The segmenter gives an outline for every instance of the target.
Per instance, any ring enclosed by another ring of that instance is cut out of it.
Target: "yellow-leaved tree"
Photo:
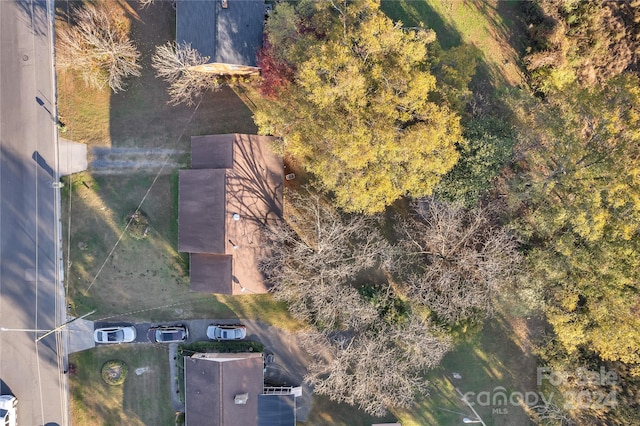
[[[431,194],[441,177],[453,167],[458,159],[456,144],[463,142],[458,116],[448,107],[429,100],[436,87],[436,78],[429,72],[428,53],[429,44],[435,40],[434,34],[427,30],[403,29],[400,23],[394,23],[379,10],[377,2],[368,0],[351,1],[282,3],[277,6],[267,24],[267,47],[262,56],[282,65],[264,69],[263,73],[287,70],[289,78],[269,78],[268,81],[286,81],[277,88],[269,87],[270,96],[255,113],[255,120],[261,132],[281,137],[287,153],[293,156],[318,179],[321,187],[334,195],[337,204],[346,211],[370,213],[379,212],[402,196],[422,197]]]
[[[532,98],[522,99],[512,104],[521,121],[518,126],[521,138],[519,150],[521,160],[511,195],[519,200],[519,211],[524,213],[521,230],[528,236],[533,248],[528,257],[535,276],[547,291],[547,316],[560,342],[570,353],[582,349],[597,353],[602,359],[627,363],[640,375],[640,229],[640,81],[636,76],[624,74],[609,81],[604,87],[583,89],[572,85],[560,94],[548,97],[544,103]]]

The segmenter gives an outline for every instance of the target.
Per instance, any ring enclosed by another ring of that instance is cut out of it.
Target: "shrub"
[[[149,225],[150,222],[148,217],[142,210],[137,210],[126,215],[125,224],[128,224],[128,230],[130,235],[134,238],[138,240],[144,239],[147,235],[150,228]]]
[[[101,375],[104,381],[108,384],[114,386],[118,386],[123,384],[127,376],[128,371],[128,367],[124,361],[118,360],[108,360],[103,366],[101,370]]]

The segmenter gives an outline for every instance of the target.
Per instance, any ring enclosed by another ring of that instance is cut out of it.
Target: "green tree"
[[[360,0],[352,2],[301,2],[293,6],[286,4],[278,5],[267,27],[267,37],[273,49],[273,55],[294,69],[292,84],[283,85],[276,99],[265,101],[255,114],[255,120],[261,132],[282,137],[286,151],[303,163],[306,169],[316,176],[322,188],[333,193],[337,204],[349,212],[377,213],[402,196],[420,197],[431,194],[441,177],[453,167],[459,157],[454,145],[462,140],[459,117],[445,105],[438,105],[428,98],[436,89],[436,79],[429,71],[427,46],[434,40],[434,33],[424,30],[406,30],[380,12],[376,1]],[[290,16],[295,10],[296,18]]]
[[[544,104],[532,98],[522,98],[513,105],[520,119],[519,172],[513,181],[512,194],[524,216],[521,228],[534,246],[528,257],[535,276],[547,290],[547,316],[561,344],[571,353],[581,349],[592,350],[605,360],[619,361],[640,367],[640,292],[640,180],[640,83],[636,76],[623,75],[608,82],[605,87],[594,89],[580,89],[572,86],[559,95],[550,97]]]
[[[436,195],[451,201],[461,202],[469,206],[474,206],[483,195],[493,188],[494,179],[499,175],[502,168],[509,161],[516,138],[516,134],[508,122],[489,116],[470,119],[464,127],[465,143],[459,144],[460,159],[451,171],[441,180],[436,189]]]
[[[640,63],[640,40],[638,33],[637,24],[640,20],[639,1],[619,1],[537,0],[526,4],[525,8],[528,13],[531,44],[524,61],[530,73],[532,82],[537,89],[545,92],[561,89],[577,80],[582,84],[593,85],[604,82],[628,69],[636,69]]]

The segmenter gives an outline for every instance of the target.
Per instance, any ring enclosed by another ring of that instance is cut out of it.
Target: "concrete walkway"
[[[74,142],[63,138],[59,138],[59,172],[61,176],[65,176],[86,170],[88,165],[87,154],[87,145],[83,143]]]
[[[68,332],[67,334],[68,338],[68,352],[69,354],[81,351],[95,347],[94,335],[94,322],[92,321],[82,319],[78,319],[70,323],[66,328]]]
[[[188,162],[186,156],[188,152],[180,150],[154,148],[150,149],[136,148],[112,147],[93,147],[89,153],[90,161],[90,169],[93,174],[108,175],[119,175],[135,173],[143,173],[154,174],[158,173],[169,174],[177,168],[188,167]]]

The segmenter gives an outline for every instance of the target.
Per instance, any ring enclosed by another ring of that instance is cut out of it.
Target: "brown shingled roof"
[[[225,169],[207,169],[205,170],[179,170],[179,233],[178,250],[182,252],[197,253],[224,254],[226,245],[225,238],[225,227],[221,225],[224,221],[226,203],[225,198]]]
[[[219,354],[210,353],[206,354],[196,354],[191,357],[184,357],[185,379],[185,401],[186,425],[201,426],[252,426],[258,424],[258,396],[263,392],[263,360],[261,354],[253,353]],[[248,393],[246,404],[236,404],[234,400],[236,396]]]
[[[270,151],[271,137],[239,134],[192,136],[192,170],[180,171],[179,181],[179,251],[206,254],[225,254],[232,258],[231,275],[227,283],[227,264],[211,257],[198,256],[195,272],[192,264],[191,281],[191,290],[225,294],[262,293],[267,291],[264,278],[258,268],[258,258],[268,255],[269,249],[260,228],[282,218],[283,174],[283,159]]]
[[[190,256],[190,278],[191,282],[190,289],[193,291],[224,294],[231,294],[232,290],[232,256],[226,255],[206,254],[192,253]]]

